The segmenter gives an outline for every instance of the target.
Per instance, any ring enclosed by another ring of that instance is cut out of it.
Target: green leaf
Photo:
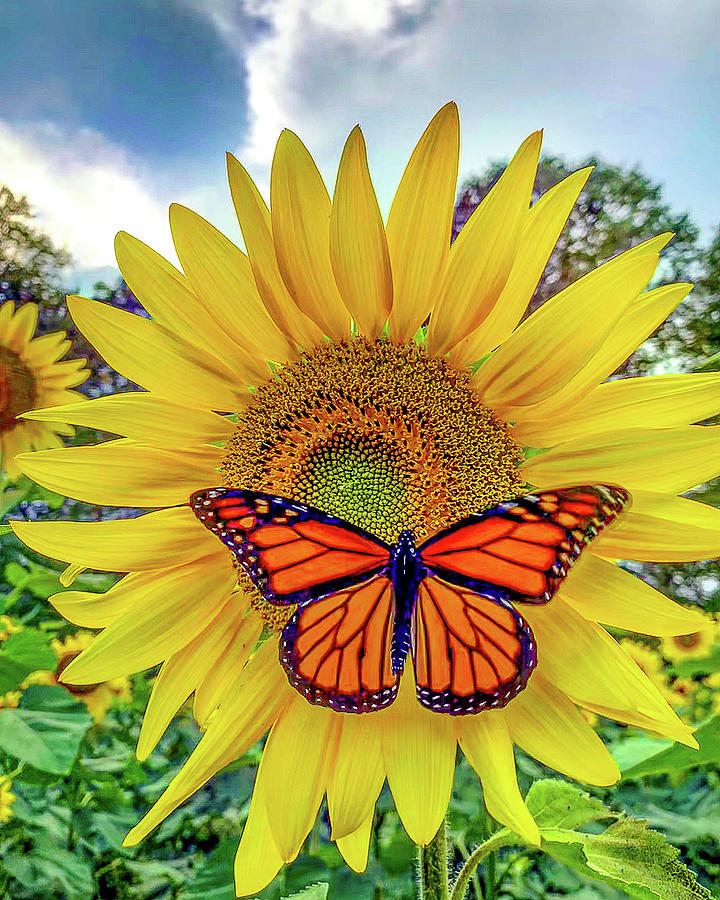
[[[12,529],[10,525],[0,524],[0,536],[9,535],[7,534],[12,534]]]
[[[678,744],[652,752],[644,758],[636,761],[626,767],[621,766],[623,780],[642,776],[676,772],[710,763],[720,762],[720,715],[715,715],[697,729],[694,735],[701,749],[697,750]]]
[[[686,677],[691,678],[697,675],[706,675],[720,670],[720,647],[716,647],[708,656],[698,659],[690,659],[684,660],[673,665],[673,671],[679,677]]]
[[[317,883],[308,886],[302,890],[282,898],[282,900],[326,900],[329,888],[329,883]]]
[[[233,873],[233,863],[238,844],[238,837],[223,839],[217,847],[197,868],[181,895],[182,900],[234,900],[235,896]]]
[[[95,895],[95,883],[89,863],[50,840],[46,835],[40,835],[32,849],[22,854],[8,854],[3,860],[3,864],[11,876],[32,892],[24,896],[61,897],[65,900],[84,900]]]
[[[533,783],[526,797],[527,806],[540,828],[565,828],[574,829],[594,821],[610,818],[617,818],[618,814],[614,813],[599,800],[567,782],[554,779],[544,779]]]
[[[92,724],[92,720],[83,704],[76,702],[69,693],[59,686],[32,686],[23,695],[20,708],[3,710],[0,734],[0,750],[44,772],[66,775],[70,773],[85,734]]]
[[[23,680],[33,671],[40,669],[55,669],[56,657],[50,647],[50,638],[37,630],[27,629],[23,631],[12,635],[1,645],[0,656],[0,694],[16,689]]]
[[[695,875],[678,860],[679,851],[668,843],[663,835],[649,829],[647,822],[629,818],[624,818],[610,825],[602,834],[588,834],[566,829],[542,829],[543,850],[581,875],[603,882],[639,900],[703,900],[711,897],[710,893],[696,882]]]

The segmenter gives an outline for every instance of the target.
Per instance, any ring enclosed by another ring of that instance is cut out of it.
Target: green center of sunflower
[[[403,529],[410,529],[418,542],[465,516],[521,493],[523,484],[518,468],[523,454],[512,438],[506,425],[482,404],[470,386],[469,374],[453,369],[445,360],[429,357],[422,347],[358,338],[335,344],[326,344],[284,368],[257,391],[247,409],[239,415],[236,429],[227,446],[220,470],[228,487],[267,492],[296,499],[339,517],[392,544]],[[277,627],[278,607],[272,607],[272,624]]]
[[[17,425],[16,416],[34,407],[36,398],[36,392],[35,379],[32,373],[17,355],[7,348],[0,346],[0,430],[7,430]]]

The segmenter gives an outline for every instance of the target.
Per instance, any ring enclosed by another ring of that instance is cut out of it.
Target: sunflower
[[[447,104],[432,120],[410,157],[385,224],[377,206],[360,128],[353,129],[343,150],[332,200],[306,147],[290,130],[279,137],[271,174],[269,211],[242,164],[228,157],[230,187],[247,251],[243,252],[197,214],[172,205],[169,219],[183,273],[127,233],[117,236],[117,259],[127,283],[151,316],[149,320],[76,296],[68,304],[78,328],[114,368],[147,390],[30,414],[34,421],[62,420],[119,435],[100,446],[43,451],[21,457],[24,472],[43,485],[91,503],[153,509],[135,519],[88,523],[14,523],[16,534],[39,553],[79,566],[127,574],[104,595],[68,590],[51,598],[59,612],[78,625],[105,630],[62,674],[66,683],[98,682],[161,664],[141,730],[136,754],[145,760],[188,696],[204,735],[180,772],[125,842],[135,845],[206,781],[268,733],[235,865],[237,895],[255,894],[296,857],[326,795],[333,840],[352,869],[365,868],[376,800],[386,778],[402,823],[416,845],[431,843],[448,809],[458,745],[479,775],[488,812],[534,845],[539,833],[518,789],[512,745],[576,780],[606,786],[620,777],[615,761],[583,716],[582,709],[695,746],[691,731],[603,625],[658,636],[696,631],[703,620],[614,564],[616,559],[673,562],[717,556],[720,546],[720,512],[679,495],[720,471],[714,428],[691,425],[718,411],[718,374],[636,378],[603,382],[690,292],[684,283],[646,290],[669,234],[639,244],[576,281],[520,322],[590,169],[571,174],[530,206],[541,142],[540,132],[529,136],[451,246],[460,126],[455,105]],[[385,709],[357,716],[310,703],[290,685],[278,659],[279,634],[288,616],[257,593],[220,541],[200,524],[187,505],[192,492],[220,483],[309,502],[387,541],[410,528],[418,539],[525,490],[602,483],[622,485],[633,495],[633,506],[590,545],[550,603],[522,607],[537,639],[538,663],[525,688],[503,708],[455,717],[428,710],[417,703],[412,665],[407,665],[396,700]]]
[[[84,703],[96,723],[102,722],[110,707],[117,703],[128,703],[131,698],[131,685],[129,679],[125,676],[90,684],[78,684],[64,683],[60,677],[69,664],[92,644],[95,635],[86,631],[79,631],[61,640],[55,639],[50,643],[57,660],[56,671],[39,670],[30,674],[21,687],[25,688],[33,684],[53,685],[60,684],[78,701]]]
[[[702,659],[710,656],[715,644],[714,623],[708,620],[704,628],[687,634],[668,636],[663,639],[660,650],[664,658],[675,664],[687,659]]]
[[[76,402],[81,396],[70,389],[84,382],[88,374],[83,360],[75,359],[60,361],[72,345],[64,332],[56,332],[33,338],[38,321],[38,305],[28,302],[15,311],[14,301],[5,301],[0,306],[0,469],[13,481],[22,474],[15,461],[16,455],[27,450],[63,446],[59,435],[73,434],[73,430],[67,424],[50,419],[42,421],[28,421],[18,417],[34,407],[45,407]]]

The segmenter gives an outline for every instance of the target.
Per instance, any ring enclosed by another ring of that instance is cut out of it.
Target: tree
[[[590,165],[595,167],[573,210],[548,264],[544,277],[533,298],[527,312],[531,312],[551,296],[608,259],[644,240],[664,231],[673,231],[676,236],[664,251],[662,264],[653,286],[674,281],[697,280],[702,288],[657,332],[651,345],[642,349],[622,371],[640,375],[664,358],[681,356],[683,368],[692,368],[698,357],[707,355],[706,344],[700,337],[707,332],[707,308],[710,298],[705,286],[708,270],[708,257],[699,245],[699,231],[688,215],[675,213],[663,199],[662,188],[638,168],[624,169],[593,157],[576,166],[559,157],[551,156],[541,159],[533,192],[532,202],[578,168]],[[498,179],[507,163],[493,162],[481,176],[473,176],[463,184],[456,206],[453,233],[455,238],[474,209]],[[720,233],[715,246],[715,298],[720,284]],[[720,325],[716,325],[715,347],[720,350]],[[692,339],[686,351],[682,350],[689,331]]]
[[[19,304],[29,300],[39,303],[41,311],[41,330],[53,330],[61,326],[65,315],[62,274],[72,262],[68,252],[56,247],[48,236],[37,227],[34,214],[26,197],[15,195],[7,185],[0,185],[0,299],[14,301]]]

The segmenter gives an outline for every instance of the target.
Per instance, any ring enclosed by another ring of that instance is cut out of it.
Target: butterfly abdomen
[[[393,584],[395,609],[394,631],[392,636],[391,655],[392,669],[394,673],[401,673],[411,644],[411,620],[417,597],[418,587],[423,575],[423,567],[420,561],[413,534],[409,531],[403,531],[391,553],[390,572]]]

